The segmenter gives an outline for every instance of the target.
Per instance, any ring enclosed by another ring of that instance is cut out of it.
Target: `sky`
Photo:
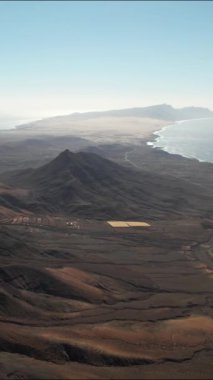
[[[135,107],[166,103],[178,107],[192,105],[213,108],[213,2],[203,1],[0,1],[0,117],[37,118],[74,112]]]

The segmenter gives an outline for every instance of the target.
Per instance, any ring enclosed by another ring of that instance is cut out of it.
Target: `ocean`
[[[5,120],[0,120],[0,131],[3,130],[14,129],[16,124],[16,122]]]
[[[17,125],[22,124],[23,120],[24,121],[26,120],[15,118],[5,118],[0,116],[0,131],[12,129],[14,129]]]
[[[194,158],[202,162],[213,162],[213,118],[205,118],[207,119],[202,119],[186,120],[177,122],[171,125],[165,127],[158,131],[154,132],[156,136],[155,140],[146,144],[153,146],[153,148],[159,148],[167,152],[173,154],[177,154],[189,158]]]
[[[13,129],[22,124],[31,122],[32,121],[36,120],[36,118],[24,118],[6,117],[0,115],[0,131],[8,130]]]

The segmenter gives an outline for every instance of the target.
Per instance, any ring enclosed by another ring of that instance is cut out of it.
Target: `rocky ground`
[[[150,224],[149,228],[112,228],[102,220],[72,216],[40,214],[29,211],[11,208],[12,197],[24,196],[23,190],[9,189],[1,183],[0,194],[5,203],[0,210],[0,356],[0,371],[2,379],[176,379],[211,379],[213,371],[213,292],[213,217],[210,210],[204,215],[190,215],[183,211],[178,217],[150,218],[141,215],[141,220]],[[79,149],[92,151],[127,167],[132,168],[140,175],[141,169],[152,175],[160,173],[171,181],[171,177],[185,182],[191,190],[195,184],[200,190],[200,201],[202,210],[202,195],[212,197],[212,165],[169,155],[146,146],[146,141],[141,139],[136,144],[104,143],[92,147],[79,140]],[[23,169],[27,167],[22,143],[17,152],[7,150],[7,156],[3,156],[3,145],[0,152],[5,159],[1,171],[11,165],[11,169]],[[32,163],[36,167],[47,162],[44,154],[40,154],[40,143],[33,141]],[[57,153],[52,144],[48,151]]]

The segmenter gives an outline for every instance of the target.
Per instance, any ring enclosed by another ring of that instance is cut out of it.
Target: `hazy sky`
[[[169,103],[175,106],[194,105],[213,107],[213,2],[197,1],[140,1],[92,1],[66,1],[0,1],[0,115],[43,116],[87,110],[121,108],[136,106],[142,106],[160,103]]]

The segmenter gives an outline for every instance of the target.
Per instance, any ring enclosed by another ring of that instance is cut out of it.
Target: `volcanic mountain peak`
[[[59,162],[62,164],[63,164],[67,165],[68,163],[77,159],[77,153],[74,153],[72,152],[68,149],[65,150],[59,154],[56,158],[51,161],[52,162],[54,163]]]
[[[58,158],[60,157],[61,159],[66,158],[70,158],[74,156],[75,154],[68,149],[66,149],[60,153],[56,158],[58,157]]]
[[[68,163],[77,163],[80,159],[83,160],[88,161],[86,160],[92,157],[99,157],[101,161],[102,159],[103,158],[94,153],[86,152],[76,152],[74,153],[69,150],[70,149],[65,149],[67,150],[62,151],[56,158],[51,161],[52,163],[59,162],[67,164]]]
[[[137,217],[154,218],[161,218],[169,215],[192,214],[196,213],[204,215],[211,209],[212,197],[202,195],[202,203],[201,201],[200,188],[191,185],[187,182],[144,171],[138,172],[122,166],[112,161],[90,152],[82,152],[74,153],[66,149],[53,160],[39,168],[20,171],[16,173],[8,173],[4,178],[4,182],[28,191],[28,197],[26,206],[28,210],[33,211],[75,214],[95,218],[133,218]]]
[[[48,171],[53,170],[56,174],[60,171],[67,171],[65,170],[74,171],[76,176],[76,171],[81,170],[85,170],[86,172],[93,171],[106,171],[111,173],[112,170],[121,170],[125,171],[125,168],[124,168],[112,161],[104,158],[95,153],[89,152],[79,152],[73,153],[67,149],[62,152],[53,160],[49,163],[43,166],[36,170],[37,172],[42,171]]]
[[[79,186],[84,187],[89,185],[93,187],[97,183],[99,183],[108,179],[110,182],[114,182],[116,178],[121,176],[121,182],[126,175],[131,176],[132,172],[130,172],[124,167],[122,167],[116,163],[106,159],[94,153],[88,152],[81,152],[73,153],[67,149],[62,152],[54,159],[48,163],[38,168],[11,173],[6,174],[4,178],[6,183],[17,186],[18,185],[23,188],[42,188],[49,193],[50,189],[54,189],[57,183],[57,188],[63,189],[75,181]],[[80,189],[75,189],[75,193],[79,193]]]

